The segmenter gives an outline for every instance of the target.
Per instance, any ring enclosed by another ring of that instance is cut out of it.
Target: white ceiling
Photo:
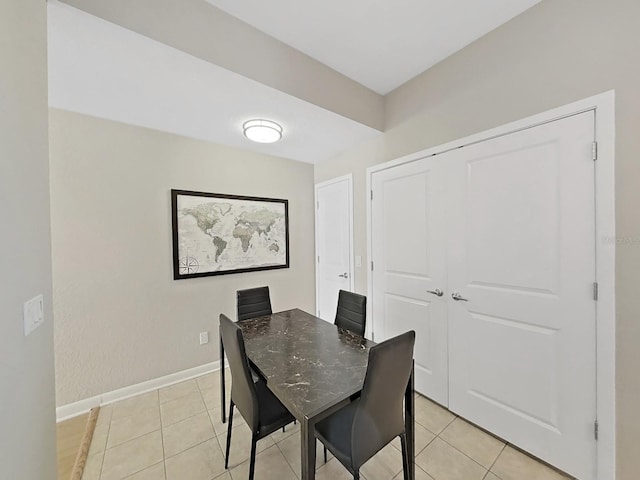
[[[48,0],[49,46],[49,106],[276,156],[311,163],[328,159],[351,147],[381,135],[379,131],[284,92],[238,74],[55,0]],[[226,12],[278,39],[381,94],[388,92],[541,0],[325,0],[318,2],[291,0],[259,1],[255,0],[205,0]],[[249,118],[268,118],[281,124],[284,129],[283,139],[275,144],[257,144],[246,139],[241,132],[241,124]]]
[[[244,77],[54,0],[49,0],[48,5],[49,45],[49,106],[236,147],[265,154],[313,163],[332,157],[351,146],[381,135],[379,131]],[[268,118],[281,124],[284,130],[283,139],[275,144],[257,144],[243,137],[241,127],[243,122],[251,118]]]
[[[211,4],[340,72],[346,76],[383,95],[387,93],[539,2],[540,0],[334,0],[311,1],[290,0],[205,0]]]

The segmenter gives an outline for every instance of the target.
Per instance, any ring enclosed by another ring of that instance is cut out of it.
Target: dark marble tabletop
[[[374,343],[298,309],[294,309],[265,316],[239,321],[238,325],[242,328],[247,356],[267,381],[269,388],[298,420],[303,417],[310,418],[361,390],[366,370],[369,349]]]

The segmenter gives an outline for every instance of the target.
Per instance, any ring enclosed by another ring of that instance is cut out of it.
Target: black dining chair
[[[256,443],[270,434],[292,422],[294,418],[286,408],[271,392],[264,381],[260,379],[256,382],[252,378],[241,329],[225,315],[220,314],[220,327],[227,353],[232,377],[231,400],[230,404],[225,457],[225,469],[228,469],[234,409],[236,406],[252,432],[252,440],[250,460],[249,480],[253,480],[255,468]]]
[[[334,324],[340,327],[364,337],[366,322],[366,297],[352,292],[341,290],[339,292],[336,316]]]
[[[264,315],[270,315],[272,311],[269,288],[268,286],[239,290],[236,293],[237,300],[236,304],[237,308],[237,321]],[[224,354],[225,349],[221,333],[219,342],[221,365],[221,404],[223,412],[222,415],[223,422],[225,421],[224,410],[226,409],[225,374]],[[252,376],[256,378],[255,371]]]
[[[259,316],[268,315],[272,314],[272,309],[270,299],[269,287],[266,286],[241,290],[237,290],[237,320],[242,320]]]
[[[360,467],[399,435],[401,439],[404,479],[409,480],[409,461],[406,434],[403,415],[403,403],[413,364],[413,352],[415,341],[415,331],[410,331],[371,347],[369,352],[367,369],[360,397],[315,425],[316,436],[353,476],[354,480],[358,480]]]

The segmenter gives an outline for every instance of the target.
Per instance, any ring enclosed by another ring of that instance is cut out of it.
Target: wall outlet
[[[24,331],[24,335],[26,336],[30,334],[44,322],[44,308],[43,295],[39,295],[24,303],[23,309]]]
[[[206,332],[201,332],[199,336],[200,344],[201,345],[207,344],[209,341],[209,336],[208,332],[204,331]]]

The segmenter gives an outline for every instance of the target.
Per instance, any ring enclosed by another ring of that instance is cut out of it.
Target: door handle
[[[451,296],[453,300],[458,301],[469,301],[469,300],[461,296],[459,292],[453,292]]]
[[[436,290],[427,290],[427,292],[435,295],[439,297],[442,297],[444,292],[443,291],[439,289],[434,289]]]
[[[346,272],[340,275],[338,275],[338,277],[342,278],[346,278],[344,279],[348,278],[348,273]]]

